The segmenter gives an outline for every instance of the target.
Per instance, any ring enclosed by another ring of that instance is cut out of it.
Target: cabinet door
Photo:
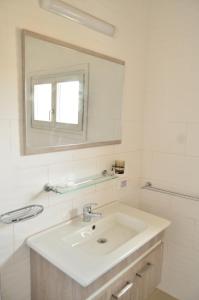
[[[111,299],[114,300],[119,300],[117,299],[124,300],[135,300],[135,283],[132,281],[126,281],[126,284],[119,290],[113,289],[115,290],[111,291]]]
[[[162,255],[162,245],[159,245],[149,254],[123,274],[111,284],[100,294],[94,298],[91,299],[95,300],[147,300],[148,298],[160,282],[161,275]]]
[[[95,300],[136,300],[136,290],[134,280],[135,276],[135,272],[132,271],[134,270],[129,270],[128,272],[123,275],[113,284],[104,291],[103,294],[102,294],[95,298]]]
[[[157,247],[155,251],[154,251],[142,262],[142,266],[140,268],[136,273],[136,278],[135,282],[136,286],[136,300],[147,300],[159,283],[160,283],[161,275],[162,258],[163,248],[162,244],[158,247]]]

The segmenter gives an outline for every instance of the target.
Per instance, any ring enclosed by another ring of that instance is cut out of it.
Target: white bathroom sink
[[[112,215],[107,217],[100,220],[94,225],[90,225],[86,226],[63,238],[63,240],[67,246],[72,247],[76,251],[81,251],[81,253],[89,253],[93,255],[101,256],[109,253],[115,251],[119,247],[134,237],[146,228],[145,223],[139,220],[121,213],[115,213]]]
[[[27,244],[34,250],[66,274],[78,282],[83,286],[87,286],[126,257],[131,254],[169,226],[170,222],[166,220],[147,213],[116,201],[115,203],[105,206],[99,210],[102,214],[102,218],[93,221],[88,223],[82,221],[81,217],[76,218],[60,225],[44,231],[31,237],[27,240]]]

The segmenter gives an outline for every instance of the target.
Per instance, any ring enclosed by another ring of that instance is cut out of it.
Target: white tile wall
[[[199,148],[198,141],[199,127],[199,123],[188,123],[188,138],[186,150],[187,155],[194,156],[199,156]]]
[[[167,290],[171,294],[175,295],[179,299],[187,299],[194,300],[198,299],[198,272],[199,268],[198,253],[195,251],[182,247],[170,242],[167,243],[168,250],[165,254],[164,261],[164,268],[162,284],[160,286],[163,290]]]
[[[119,30],[114,40],[52,14],[40,10],[37,1],[8,0],[0,2],[0,41],[1,45],[0,74],[0,148],[1,166],[0,179],[1,185],[0,212],[31,203],[42,203],[45,207],[45,212],[36,219],[12,226],[0,226],[0,284],[3,294],[3,300],[28,300],[30,296],[29,263],[29,252],[24,243],[25,238],[33,233],[58,223],[80,213],[84,203],[92,201],[101,205],[118,199],[135,206],[140,205],[142,209],[172,220],[172,224],[165,237],[165,255],[162,281],[160,288],[181,300],[199,300],[198,280],[199,268],[199,203],[184,199],[147,191],[142,191],[139,203],[140,171],[141,170],[141,184],[150,179],[156,185],[194,194],[199,194],[198,180],[199,176],[199,116],[198,85],[199,63],[199,20],[199,3],[194,0],[187,1],[131,0],[121,1],[106,1],[88,0],[83,2],[79,0],[67,0],[71,4],[76,5],[116,25]],[[122,131],[123,137],[122,145],[30,156],[25,157],[20,154],[20,125],[22,121],[19,111],[19,103],[21,99],[20,86],[20,69],[19,47],[16,36],[16,28],[25,28],[58,38],[76,44],[126,60]],[[120,190],[120,181],[99,185],[76,193],[59,196],[40,192],[47,181],[59,181],[65,178],[75,178],[89,175],[109,167],[116,158],[126,160],[126,173],[124,178],[128,178],[128,187]],[[21,270],[21,277],[17,276]]]
[[[197,296],[199,292],[196,278],[198,278],[199,266],[199,251],[198,244],[199,246],[198,234],[199,230],[198,223],[199,213],[198,215],[199,204],[190,200],[174,197],[150,191],[143,191],[140,202],[141,208],[151,213],[170,219],[172,224],[165,234],[165,251],[163,268],[162,281],[159,288],[176,297],[183,300],[198,300]]]
[[[199,62],[197,54],[199,50],[199,14],[199,1],[167,1],[151,0],[150,5],[148,58],[147,63],[146,98],[144,104],[143,142],[142,165],[142,182],[151,181],[154,185],[181,192],[199,195],[199,138],[199,113],[199,98],[198,80]],[[165,235],[165,251],[163,275],[160,287],[168,293],[181,300],[199,300],[198,276],[199,268],[198,236],[199,202],[148,191],[143,191],[141,197],[141,207],[145,210],[170,219],[173,223]]]
[[[186,123],[178,122],[163,122],[157,121],[155,122],[145,123],[144,130],[144,144],[143,146],[145,150],[160,151],[177,154],[184,154],[186,149],[185,150],[187,135],[187,125]]]
[[[122,1],[105,1],[89,0],[84,2],[77,0],[68,0],[68,2],[111,22],[117,26],[118,32],[115,38],[110,38],[60,17],[50,14],[39,8],[38,1],[32,0],[27,1],[23,0],[14,1],[0,1],[0,42],[1,46],[0,67],[0,162],[0,183],[1,188],[0,201],[0,213],[25,205],[33,203],[42,203],[45,207],[44,213],[34,219],[13,225],[0,226],[0,284],[4,300],[30,300],[30,279],[29,252],[25,244],[25,240],[29,235],[68,219],[81,213],[83,204],[87,202],[96,202],[100,205],[119,200],[127,202],[131,205],[138,206],[138,191],[140,172],[140,146],[141,112],[143,100],[144,68],[146,13],[146,5],[147,1],[127,0],[124,6]],[[20,89],[21,85],[20,74],[20,50],[18,37],[20,28],[24,28],[44,34],[125,60],[127,70],[124,91],[122,132],[123,130],[123,141],[121,145],[77,150],[64,152],[27,156],[21,155],[20,144],[22,117],[20,111],[22,97]],[[60,196],[42,192],[43,185],[48,182],[62,182],[65,178],[70,179],[83,177],[94,174],[110,167],[115,158],[126,160],[126,172],[125,177],[128,181],[128,187],[121,189],[119,181],[106,183],[77,192]]]

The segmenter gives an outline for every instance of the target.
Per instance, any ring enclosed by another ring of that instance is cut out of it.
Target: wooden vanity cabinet
[[[161,276],[162,256],[163,248],[162,243],[154,249],[150,254],[145,257],[139,262],[119,277],[115,282],[105,289],[106,290],[93,299],[98,300],[147,300],[157,286],[160,282]]]
[[[147,300],[148,298],[160,282],[161,276],[163,245],[160,238],[163,236],[159,235],[132,254],[123,261],[103,275],[87,287],[84,287],[65,274],[33,250],[31,250],[31,300],[103,300]]]
[[[142,261],[141,265],[142,265],[136,273],[135,286],[136,284],[136,295],[135,300],[147,300],[148,298],[153,292],[160,282],[161,278],[162,265],[163,255],[163,244],[162,244],[156,248],[151,254]]]

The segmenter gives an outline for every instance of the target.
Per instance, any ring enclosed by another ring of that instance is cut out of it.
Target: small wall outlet
[[[126,179],[124,179],[120,181],[120,188],[126,188],[128,184],[128,180]]]

